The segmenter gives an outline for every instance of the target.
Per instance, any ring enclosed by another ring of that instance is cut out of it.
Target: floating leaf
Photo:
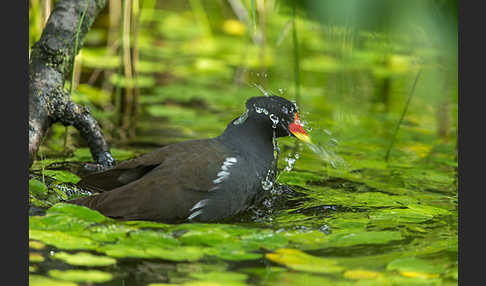
[[[64,252],[57,252],[53,254],[53,258],[61,260],[68,264],[80,266],[103,266],[112,265],[116,263],[116,259],[110,257],[95,255],[88,253],[84,252],[80,252],[73,254],[68,253]]]
[[[223,272],[211,271],[213,272],[201,273],[194,273],[190,274],[190,276],[199,280],[207,281],[222,282],[232,284],[230,283],[239,282],[243,282],[249,277],[246,274],[227,271]]]
[[[383,276],[381,273],[373,271],[363,270],[357,269],[359,270],[348,270],[343,273],[343,275],[345,278],[357,280],[368,279],[375,279]]]
[[[40,253],[36,252],[30,252],[29,255],[29,262],[32,263],[39,262],[43,262],[45,260],[43,256]]]
[[[30,240],[29,241],[29,248],[36,249],[36,250],[40,250],[45,248],[45,244],[42,243],[38,241]]]
[[[335,264],[338,262],[335,260],[323,258],[318,257],[307,254],[299,250],[295,249],[281,248],[283,249],[279,249],[273,253],[267,253],[266,258],[272,261],[277,263],[282,264],[294,270],[301,271],[319,273],[330,273],[341,272],[344,268]]]
[[[190,230],[182,235],[179,240],[185,244],[190,245],[197,245],[214,246],[223,244],[229,241],[236,241],[234,237],[220,229],[207,229],[205,230]]]
[[[241,236],[241,242],[243,246],[248,249],[257,249],[262,248],[268,250],[272,250],[278,248],[284,247],[288,244],[288,240],[284,236],[273,231],[266,230],[262,230],[254,233]]]
[[[61,182],[68,183],[75,183],[79,182],[80,178],[76,175],[67,171],[61,170],[44,170],[44,174],[48,176],[52,177]]]
[[[111,147],[110,152],[115,160],[117,161],[121,161],[129,159],[134,157],[135,153],[131,151],[116,148],[112,148]],[[74,151],[74,155],[73,159],[77,161],[91,161],[93,160],[89,148],[79,148]]]
[[[319,275],[315,275],[310,273],[294,272],[279,272],[269,277],[267,282],[265,285],[293,286],[296,285],[314,286],[335,285],[337,286],[341,284],[334,284],[333,281],[326,277]]]
[[[96,223],[100,223],[113,220],[106,217],[97,211],[91,209],[87,207],[66,203],[58,203],[47,210],[47,215],[52,214],[61,214],[65,216],[78,218],[88,222]]]
[[[64,271],[55,269],[48,272],[51,277],[69,281],[78,282],[88,282],[99,283],[106,282],[112,280],[113,276],[112,274],[107,272],[96,270],[66,270]]]
[[[30,274],[29,275],[29,286],[77,286],[78,284],[72,282],[59,280],[46,277],[40,275]]]
[[[85,237],[81,237],[73,235],[59,231],[45,231],[39,230],[29,229],[29,238],[39,240],[47,244],[52,245],[60,249],[74,250],[77,249],[96,249],[98,243],[90,239]]]
[[[346,247],[354,245],[375,244],[384,244],[393,241],[402,240],[403,238],[400,232],[396,231],[360,231],[356,232],[352,231],[343,231],[345,232],[335,233],[329,235],[329,246],[336,247]]]
[[[387,265],[387,270],[398,270],[401,275],[408,277],[431,278],[435,278],[439,277],[439,274],[444,271],[444,268],[438,265],[435,265],[422,259],[417,258],[413,257],[407,257],[405,258],[401,258],[394,260]]]
[[[224,260],[237,261],[249,260],[253,260],[261,258],[263,254],[254,253],[249,250],[244,248],[243,245],[236,243],[226,244],[205,249],[205,254],[218,257]]]
[[[329,237],[322,232],[315,230],[310,231],[305,231],[307,232],[299,231],[289,231],[283,232],[283,235],[292,243],[297,245],[300,249],[316,249],[320,248],[329,241]]]
[[[47,198],[48,190],[47,186],[38,180],[34,179],[30,179],[29,182],[29,192],[33,195],[37,196],[42,199],[46,199]]]

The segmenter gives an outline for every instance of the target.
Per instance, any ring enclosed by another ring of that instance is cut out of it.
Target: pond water
[[[40,157],[32,167],[29,185],[31,205],[49,210],[31,208],[29,219],[29,278],[31,285],[392,285],[458,285],[458,209],[456,133],[457,129],[457,81],[444,80],[448,73],[433,64],[418,66],[415,58],[428,56],[432,50],[407,50],[409,42],[394,42],[372,34],[318,27],[311,20],[299,19],[300,69],[299,94],[297,98],[294,80],[291,36],[283,35],[289,15],[280,15],[268,19],[268,42],[263,51],[243,35],[245,27],[233,20],[217,19],[223,28],[210,34],[196,25],[198,17],[188,13],[161,9],[142,11],[139,38],[139,114],[136,124],[136,137],[127,141],[117,140],[116,107],[98,79],[91,85],[85,84],[97,69],[116,71],[118,56],[106,56],[97,39],[104,30],[96,25],[88,34],[81,58],[82,68],[81,80],[73,99],[89,106],[110,140],[114,157],[119,162],[171,143],[220,135],[229,121],[243,114],[245,99],[267,92],[298,100],[300,116],[314,143],[308,144],[289,138],[279,138],[280,155],[278,180],[265,197],[247,211],[223,222],[210,224],[190,223],[171,225],[145,221],[115,221],[87,208],[61,203],[65,199],[87,194],[74,185],[85,172],[81,163],[92,161],[89,152],[74,130],[69,129],[68,154],[63,154],[64,127],[54,125],[40,152]],[[419,69],[423,71],[395,139],[394,132]],[[440,117],[440,106],[447,106],[448,121]],[[127,84],[111,79],[116,94],[116,85]],[[393,140],[388,161],[384,158]],[[352,34],[354,47],[347,40]],[[439,132],[445,125],[447,133]]]

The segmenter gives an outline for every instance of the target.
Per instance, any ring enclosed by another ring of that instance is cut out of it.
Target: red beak
[[[311,143],[311,140],[308,134],[307,133],[300,124],[300,122],[298,118],[298,114],[296,113],[295,112],[294,122],[290,123],[288,126],[289,131],[297,138],[307,143]]]

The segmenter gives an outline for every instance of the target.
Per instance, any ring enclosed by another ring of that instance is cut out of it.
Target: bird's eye
[[[288,108],[284,106],[283,108],[282,106],[282,111],[284,114],[288,114]]]

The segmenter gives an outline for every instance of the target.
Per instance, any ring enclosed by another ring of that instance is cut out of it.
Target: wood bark
[[[45,26],[40,39],[32,46],[29,62],[29,157],[31,166],[35,159],[43,138],[52,124],[59,122],[66,126],[74,126],[88,143],[93,159],[104,167],[113,166],[115,162],[109,151],[109,147],[103,136],[102,130],[87,108],[74,103],[71,99],[69,92],[64,90],[65,79],[71,72],[75,53],[80,50],[84,38],[99,12],[104,8],[107,0],[60,0],[53,9]],[[79,47],[75,50],[75,41],[78,25],[85,7],[88,2],[85,18],[82,23],[79,35]]]

